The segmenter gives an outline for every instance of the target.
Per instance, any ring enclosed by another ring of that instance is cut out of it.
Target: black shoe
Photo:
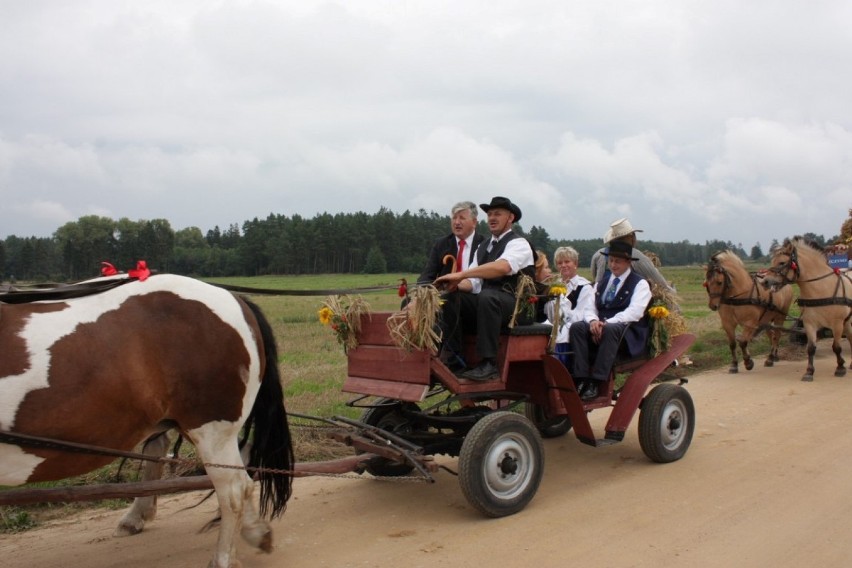
[[[591,400],[597,398],[599,394],[599,389],[597,381],[588,381],[585,385],[583,389],[580,394],[581,399],[585,401]]]
[[[499,377],[499,373],[497,368],[493,362],[489,361],[481,362],[477,367],[465,372],[460,375],[463,378],[476,381],[487,381],[495,379]]]
[[[576,391],[579,395],[581,393],[585,390],[587,383],[585,380],[576,380],[575,383],[576,387]]]

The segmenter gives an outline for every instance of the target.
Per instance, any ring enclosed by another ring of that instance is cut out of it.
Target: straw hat
[[[622,218],[612,222],[603,239],[604,243],[608,243],[615,239],[629,235],[636,232],[644,232],[640,229],[634,229],[627,218]]]

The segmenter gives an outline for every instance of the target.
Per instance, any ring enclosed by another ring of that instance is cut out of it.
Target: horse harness
[[[707,272],[711,270],[724,275],[724,284],[721,292],[715,293],[710,292],[708,287],[708,294],[710,298],[720,297],[720,303],[733,306],[740,306],[751,305],[764,308],[764,312],[761,317],[768,311],[774,311],[786,316],[786,313],[777,306],[773,301],[773,293],[770,288],[768,301],[760,298],[756,273],[751,273],[751,277],[753,285],[747,298],[735,296],[726,296],[724,291],[728,289],[732,282],[730,275],[726,270],[717,264],[712,264]]]
[[[797,298],[796,303],[801,307],[818,307],[834,305],[846,306],[852,308],[852,298],[846,297],[845,292],[846,288],[843,285],[843,294],[841,294],[841,287],[844,279],[848,281],[852,287],[852,279],[848,274],[842,273],[838,270],[833,270],[823,275],[805,280],[799,280],[800,270],[798,264],[797,250],[796,247],[791,247],[788,261],[776,267],[769,268],[769,270],[779,276],[782,280],[784,284],[791,284],[795,282],[805,283],[818,281],[833,276],[837,277],[834,293],[831,297],[812,299]],[[793,271],[795,279],[788,278],[789,271]],[[850,314],[844,319],[848,320],[852,315],[852,310]]]

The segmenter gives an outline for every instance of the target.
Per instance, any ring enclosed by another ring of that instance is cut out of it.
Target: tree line
[[[153,270],[200,277],[348,273],[420,273],[434,240],[449,233],[450,216],[422,210],[397,214],[383,207],[376,213],[321,213],[310,219],[297,215],[271,214],[263,220],[257,218],[221,229],[217,226],[205,233],[195,226],[175,231],[167,219],[139,220],[122,219],[116,220],[100,216],[85,216],[59,227],[52,236],[46,238],[9,236],[0,242],[0,279],[61,282],[81,280],[99,275],[102,261],[111,262],[119,271],[134,268],[138,260],[145,260]],[[711,254],[723,249],[732,249],[743,258],[760,259],[764,255],[757,244],[747,254],[741,244],[715,240],[696,245],[685,240],[674,243],[640,241],[639,249],[657,254],[664,266],[704,264]],[[552,239],[543,227],[533,226],[527,231],[519,224],[515,229],[550,258],[557,247],[569,245],[579,251],[582,266],[602,244],[600,239]],[[488,234],[487,224],[481,219],[479,233]],[[809,234],[815,241],[826,243],[823,237]]]

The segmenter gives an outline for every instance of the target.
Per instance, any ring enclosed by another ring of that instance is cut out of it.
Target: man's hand
[[[467,291],[470,291],[470,283],[466,280],[466,276],[464,276],[464,270],[459,272],[449,273],[439,277],[432,284],[441,291],[452,292],[460,288],[465,292],[465,286],[460,284],[467,282]]]
[[[599,344],[601,340],[604,326],[606,325],[605,321],[599,320],[595,320],[590,323],[590,331],[592,339],[594,343]]]

